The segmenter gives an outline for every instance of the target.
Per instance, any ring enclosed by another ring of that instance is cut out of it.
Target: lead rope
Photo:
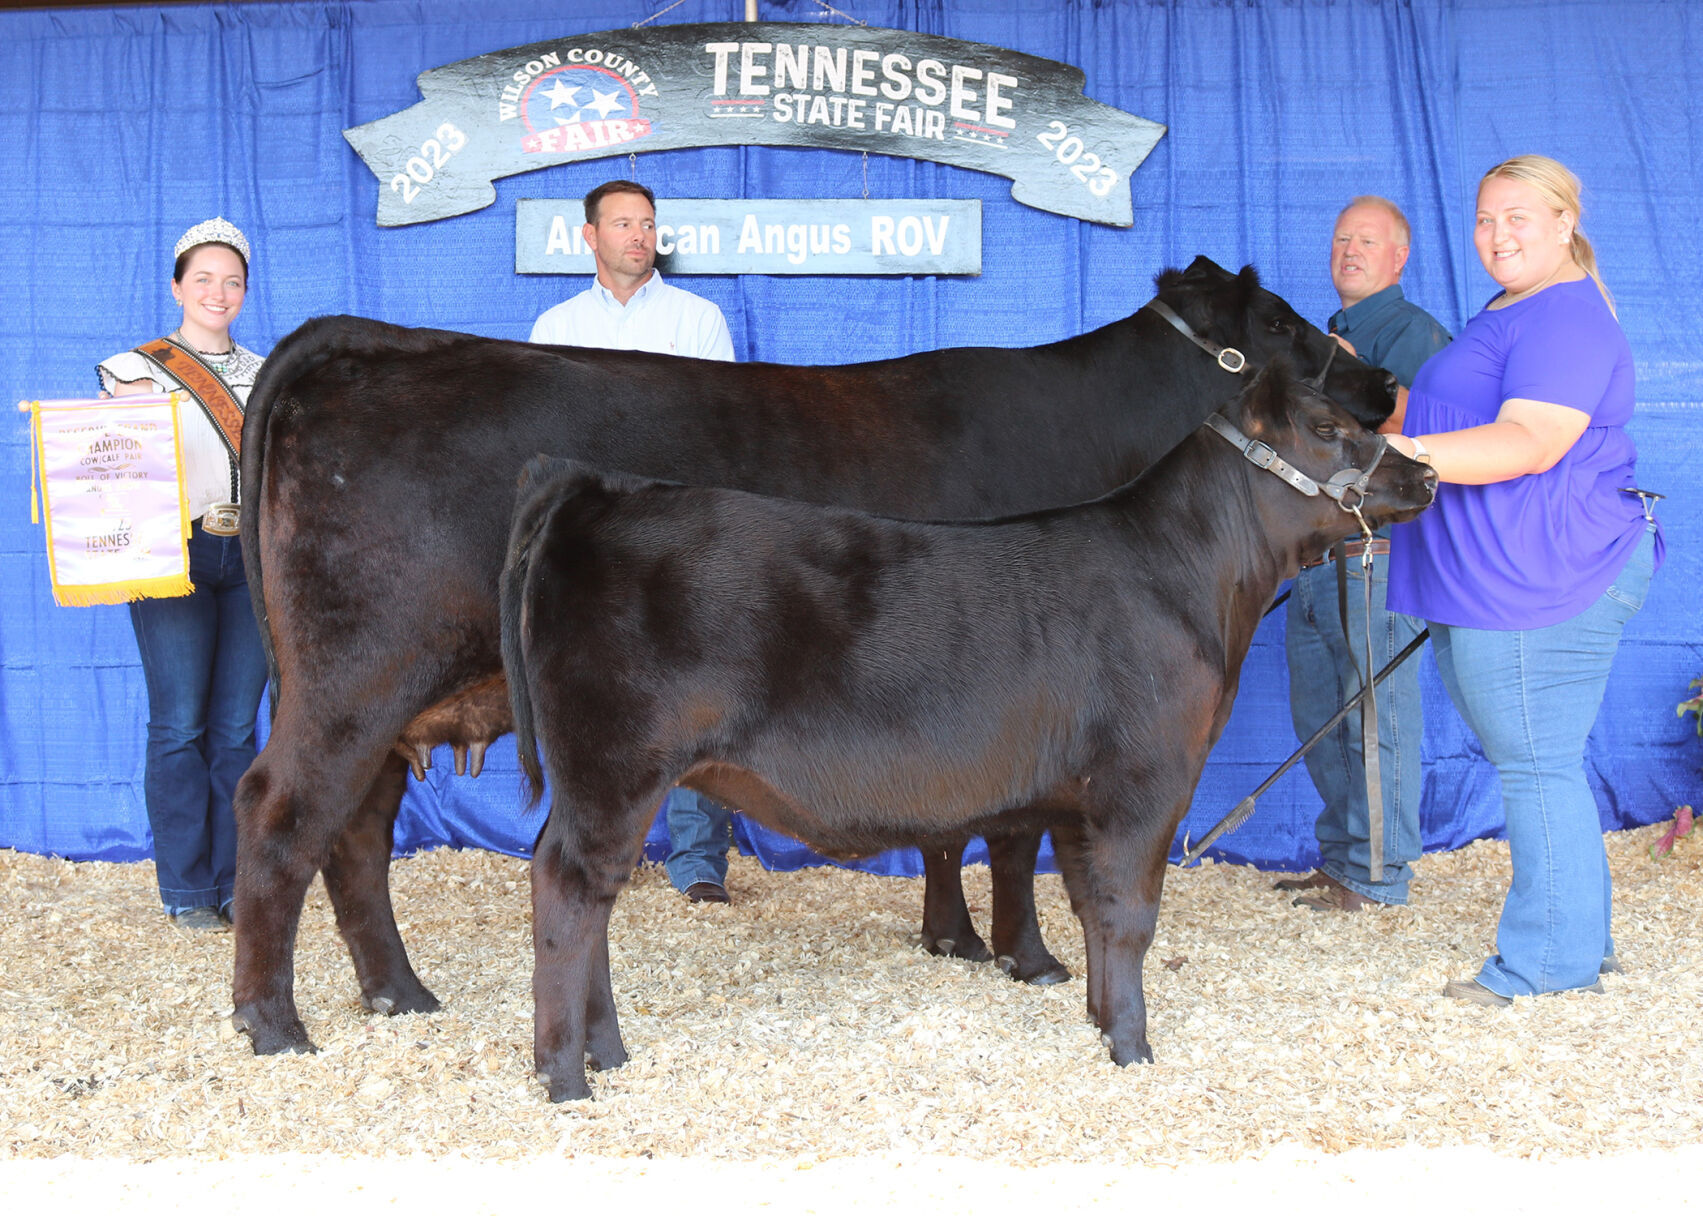
[[[1362,571],[1364,606],[1364,667],[1353,656],[1353,641],[1347,610],[1346,542],[1339,542],[1334,553],[1337,569],[1339,618],[1363,692],[1360,702],[1362,753],[1368,812],[1368,870],[1371,882],[1382,883],[1385,851],[1380,739],[1375,690],[1372,626],[1373,534],[1356,507],[1353,512],[1363,531]]]

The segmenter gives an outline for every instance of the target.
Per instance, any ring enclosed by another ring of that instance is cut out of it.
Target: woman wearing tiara
[[[142,599],[129,605],[150,703],[143,785],[161,899],[174,924],[186,929],[223,931],[228,925],[234,885],[236,835],[232,801],[235,786],[255,755],[254,723],[266,676],[264,654],[254,620],[236,525],[241,414],[263,358],[234,342],[229,329],[245,303],[250,247],[242,232],[220,217],[194,226],[177,243],[170,291],[183,316],[173,333],[98,364],[103,391],[116,395],[181,391],[195,404],[179,410],[183,474],[193,529],[187,546],[193,593],[185,597]]]

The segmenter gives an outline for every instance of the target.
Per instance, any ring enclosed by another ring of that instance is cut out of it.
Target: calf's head
[[[1375,428],[1387,420],[1394,408],[1397,383],[1391,373],[1370,367],[1344,353],[1338,343],[1300,316],[1284,299],[1260,285],[1257,271],[1248,265],[1235,275],[1204,256],[1197,256],[1186,270],[1165,269],[1156,279],[1157,295],[1202,338],[1240,352],[1251,365],[1249,372],[1279,357],[1345,407],[1362,426]]]
[[[1293,524],[1303,558],[1314,555],[1345,536],[1414,518],[1434,500],[1438,478],[1430,467],[1401,455],[1381,436],[1369,431],[1342,405],[1296,377],[1287,364],[1278,359],[1267,365],[1247,388],[1209,423],[1267,477],[1256,474],[1257,493],[1273,505],[1266,517],[1278,516]]]

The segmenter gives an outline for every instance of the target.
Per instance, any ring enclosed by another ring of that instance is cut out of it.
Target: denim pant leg
[[[1384,869],[1381,877],[1370,874],[1369,811],[1366,793],[1359,711],[1355,710],[1308,752],[1305,763],[1324,804],[1315,826],[1321,853],[1320,869],[1350,889],[1384,903],[1406,904],[1412,863],[1423,853],[1419,821],[1423,724],[1417,660],[1410,658],[1376,689],[1384,832]],[[1335,562],[1300,572],[1291,591],[1285,628],[1292,720],[1299,739],[1311,737],[1362,685],[1357,663],[1364,665],[1366,614],[1362,565],[1358,558],[1347,559],[1349,634],[1345,639],[1339,614]],[[1388,559],[1374,564],[1372,590],[1372,647],[1374,668],[1386,665],[1423,627],[1419,620],[1384,610]]]
[[[1612,952],[1610,884],[1599,814],[1582,767],[1586,741],[1599,710],[1623,626],[1644,602],[1653,563],[1653,538],[1645,538],[1613,585],[1590,608],[1559,624],[1531,630],[1490,631],[1431,625],[1439,668],[1452,699],[1479,738],[1500,779],[1514,875],[1497,931],[1497,954],[1486,961],[1477,977],[1484,986],[1506,997],[1586,987],[1595,982],[1602,959]]]
[[[672,885],[682,893],[696,882],[711,882],[724,886],[728,865],[726,853],[731,839],[731,812],[727,807],[691,789],[676,786],[669,793],[664,806],[671,848],[664,865]]]
[[[255,757],[255,723],[267,676],[264,652],[253,613],[239,537],[217,538],[222,551],[222,572],[215,590],[217,635],[207,713],[206,755],[209,775],[208,820],[221,910],[233,900],[236,851],[236,828],[233,806],[235,788]]]
[[[168,912],[229,903],[234,885],[235,831],[230,799],[236,782],[253,758],[253,724],[265,678],[264,662],[242,572],[238,540],[205,535],[196,523],[188,546],[194,591],[190,596],[135,601],[130,608],[150,703],[143,785],[162,901]]]

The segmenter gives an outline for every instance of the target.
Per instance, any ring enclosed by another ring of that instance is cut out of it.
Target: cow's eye
[[[1268,332],[1274,335],[1279,335],[1291,332],[1292,327],[1281,317],[1274,317],[1267,322],[1267,328]]]
[[[1314,429],[1315,433],[1323,439],[1332,441],[1338,439],[1342,432],[1334,422],[1324,421],[1315,424]]]

